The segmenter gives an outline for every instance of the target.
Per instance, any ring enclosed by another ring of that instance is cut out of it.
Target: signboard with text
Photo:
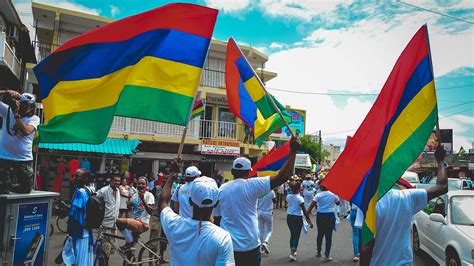
[[[13,264],[15,266],[21,266],[30,265],[39,266],[43,265],[44,259],[46,235],[46,230],[48,223],[48,202],[41,202],[43,203],[20,204],[18,208],[18,213],[16,229],[16,239],[13,255],[14,253]]]
[[[238,156],[240,156],[240,146],[239,142],[235,141],[221,140],[202,140],[201,151],[202,154],[217,155]]]
[[[292,117],[292,121],[289,125],[291,130],[295,136],[304,136],[305,134],[306,110],[288,109],[285,111]],[[291,133],[289,129],[285,126],[280,129],[276,131],[272,134],[270,136],[271,138],[284,139],[290,139],[291,137]]]

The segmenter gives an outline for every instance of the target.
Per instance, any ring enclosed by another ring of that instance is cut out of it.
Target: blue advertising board
[[[48,202],[42,202],[38,203],[19,204],[16,231],[16,237],[17,239],[15,243],[13,262],[13,266],[23,266],[27,265],[42,266],[44,262],[45,245],[48,220]]]

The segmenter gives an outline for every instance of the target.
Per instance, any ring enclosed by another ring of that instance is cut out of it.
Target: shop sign
[[[468,170],[474,170],[474,163],[468,163]]]
[[[289,130],[286,126],[285,126],[278,130],[269,137],[275,138],[282,139],[290,139],[292,133],[296,136],[304,136],[305,133],[306,111],[302,110],[292,109],[286,109],[286,112],[291,116],[292,120],[293,121],[289,124],[290,128]]]
[[[217,155],[239,156],[240,156],[240,146],[239,142],[235,141],[217,140],[202,140],[201,151],[202,154]]]

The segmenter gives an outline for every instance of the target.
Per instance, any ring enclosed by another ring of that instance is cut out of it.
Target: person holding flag
[[[252,169],[250,160],[244,157],[240,157],[234,160],[231,172],[234,176],[234,180],[223,184],[219,189],[219,203],[218,208],[222,217],[220,225],[223,229],[229,232],[232,238],[235,260],[236,265],[260,265],[261,260],[260,247],[261,243],[259,237],[257,207],[257,199],[263,194],[269,193],[273,189],[286,182],[293,172],[295,162],[296,154],[301,148],[301,144],[298,138],[292,137],[290,141],[290,152],[287,160],[281,169],[276,175],[254,178],[249,178],[249,174]]]

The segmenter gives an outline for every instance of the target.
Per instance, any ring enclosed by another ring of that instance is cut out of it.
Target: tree
[[[313,136],[304,136],[300,138],[304,152],[308,154],[314,159],[319,162],[324,162],[324,159],[329,155],[327,151],[322,150],[322,145],[318,143],[315,141]]]

